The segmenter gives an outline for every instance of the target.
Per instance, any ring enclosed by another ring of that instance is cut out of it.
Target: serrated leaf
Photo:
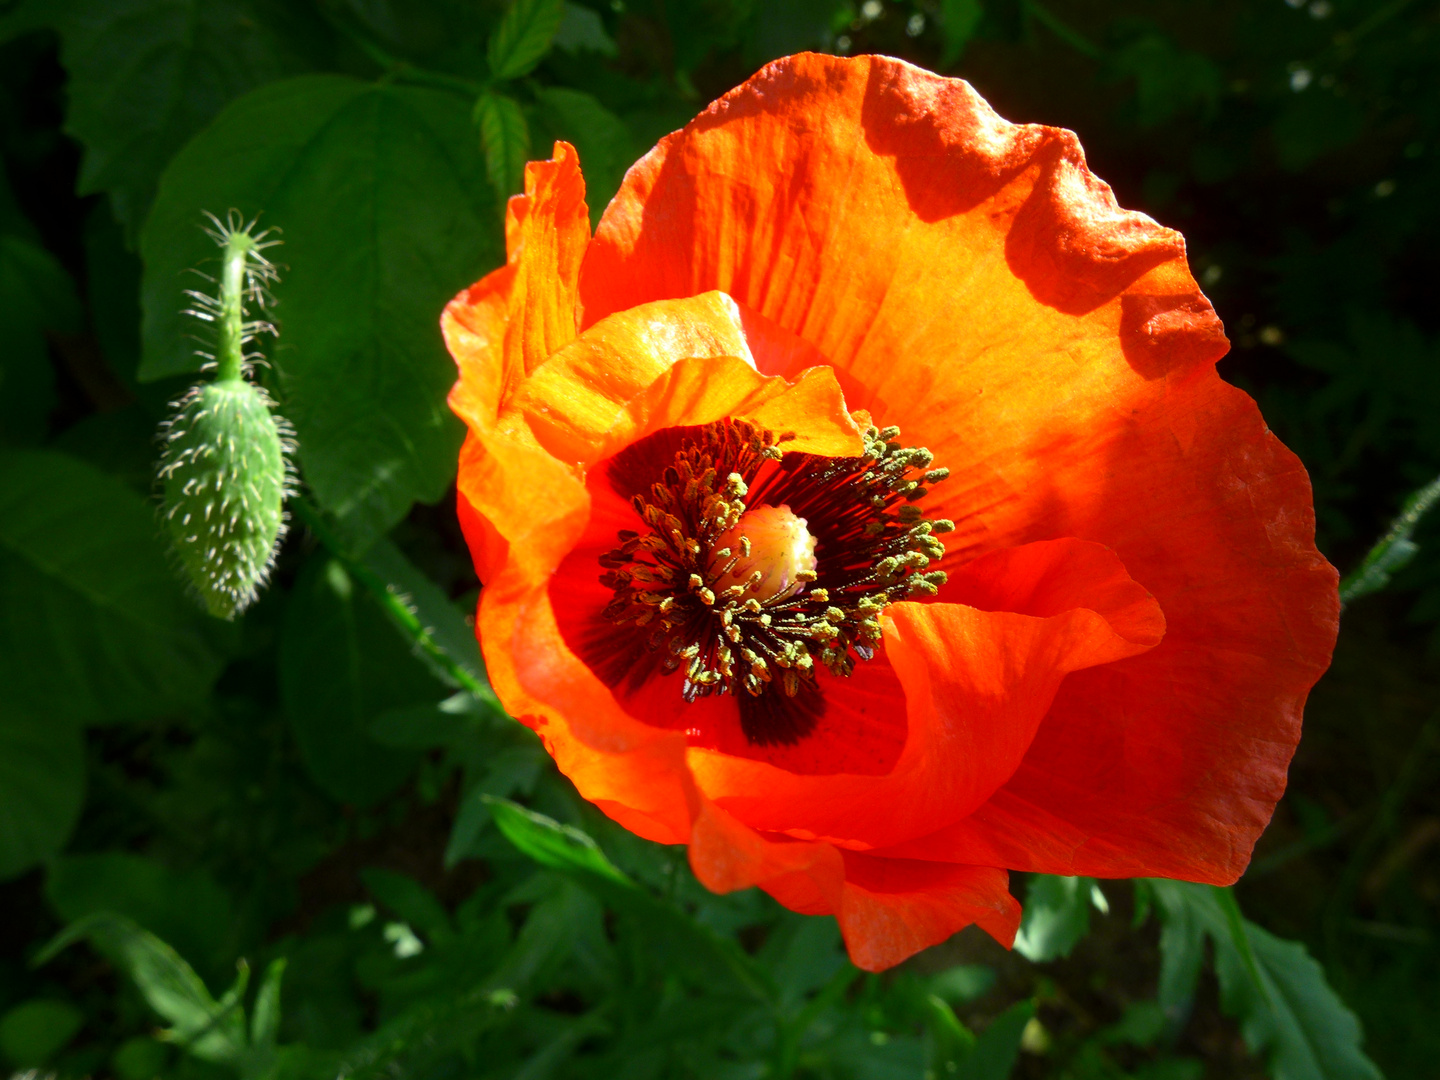
[[[193,969],[168,944],[124,917],[101,911],[71,924],[45,946],[35,961],[42,964],[76,941],[87,938],[130,976],[149,1005],[172,1026],[165,1035],[202,1059],[218,1063],[238,1062],[246,1048],[243,1007],[239,1003],[244,987],[244,974],[219,1002],[214,999]]]
[[[338,76],[313,75],[271,84],[235,102],[179,154],[166,171],[140,243],[145,263],[143,380],[197,370],[191,322],[180,316],[180,292],[193,277],[188,268],[212,266],[213,246],[198,229],[202,209],[235,208],[285,230],[277,256],[287,267],[276,291],[280,336],[272,354],[282,413],[297,427],[300,465],[307,484],[359,551],[390,528],[415,501],[436,501],[452,478],[463,429],[444,404],[455,371],[438,334],[438,314],[453,295],[503,260],[494,210],[467,107],[458,97],[437,91],[366,83]]]
[[[313,556],[303,569],[291,595],[281,630],[279,667],[281,700],[308,770],[318,785],[338,801],[365,805],[384,797],[403,781],[418,760],[415,752],[380,746],[368,734],[375,717],[388,710],[433,700],[438,688],[431,676],[412,654],[376,604],[338,561],[322,552]]]
[[[1199,934],[1212,940],[1223,1011],[1238,1020],[1249,1049],[1267,1057],[1274,1080],[1380,1080],[1381,1073],[1361,1050],[1362,1034],[1358,1020],[1328,985],[1322,968],[1299,943],[1284,941],[1242,918],[1237,931],[1216,888],[1153,878],[1149,882],[1165,925],[1176,922],[1185,929],[1177,940],[1188,956],[1184,963],[1187,978]],[[1162,973],[1162,1006],[1165,991]]]
[[[300,60],[257,12],[257,5],[243,0],[74,0],[58,21],[62,34],[62,60],[69,74],[66,130],[86,146],[79,178],[80,193],[108,192],[117,217],[133,235],[143,222],[161,172],[172,156],[231,100],[253,88],[299,69]]]
[[[204,697],[222,665],[204,615],[188,599],[162,552],[155,515],[142,499],[118,481],[66,455],[41,451],[0,453],[0,591],[6,598],[0,629],[0,682],[12,703],[50,716],[86,723],[145,716],[193,704]]]
[[[487,58],[492,78],[498,81],[514,79],[528,73],[548,52],[565,13],[564,0],[512,0],[487,43]]]
[[[12,702],[0,700],[0,880],[11,878],[59,852],[68,839],[78,819],[83,800],[85,776],[84,748],[81,732],[76,724],[21,708]]]
[[[488,178],[497,195],[503,199],[519,191],[523,180],[523,170],[530,153],[530,141],[528,124],[518,103],[502,94],[487,91],[475,103],[473,116],[480,133]]]

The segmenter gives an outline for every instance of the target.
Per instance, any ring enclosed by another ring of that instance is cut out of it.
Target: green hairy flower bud
[[[250,306],[261,312],[272,302],[266,286],[279,277],[261,251],[274,243],[233,212],[224,224],[212,216],[211,235],[224,251],[217,293],[187,292],[193,303],[188,313],[215,328],[215,353],[201,352],[215,373],[215,381],[194,387],[173,404],[174,413],[160,429],[165,448],[158,472],[164,487],[162,513],[182,567],[207,609],[216,616],[231,619],[254,601],[267,578],[287,525],[283,505],[293,486],[293,436],[288,423],[272,411],[273,403],[263,389],[249,381],[248,373],[260,354],[247,350],[261,333],[275,335],[275,328],[263,319],[248,319]]]

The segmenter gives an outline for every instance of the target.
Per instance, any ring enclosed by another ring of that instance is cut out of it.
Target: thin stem
[[[247,274],[247,264],[255,247],[255,240],[246,230],[229,231],[225,241],[220,289],[219,331],[216,355],[217,366],[216,377],[217,382],[233,382],[242,378],[244,359],[244,326],[245,320],[244,297]]]
[[[492,689],[472,672],[453,658],[434,638],[399,592],[366,564],[352,556],[343,542],[324,520],[319,511],[304,498],[296,497],[290,501],[296,515],[327,550],[342,563],[349,574],[363,585],[417,649],[421,652],[458,685],[497,710],[501,707]]]

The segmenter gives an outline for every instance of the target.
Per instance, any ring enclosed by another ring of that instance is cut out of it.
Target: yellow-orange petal
[[[450,397],[451,409],[472,425],[492,422],[504,401],[523,378],[577,335],[579,318],[577,296],[579,267],[591,236],[583,179],[575,150],[568,143],[556,142],[551,160],[526,164],[524,193],[510,198],[506,219],[507,263],[453,299],[442,316],[442,333],[459,369],[459,379]]]

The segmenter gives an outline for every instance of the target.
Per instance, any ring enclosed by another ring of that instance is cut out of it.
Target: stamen
[[[687,703],[712,694],[734,694],[741,703],[741,728],[754,744],[793,743],[813,728],[825,706],[816,681],[817,663],[834,676],[848,676],[858,660],[870,660],[882,635],[879,614],[893,602],[935,595],[946,574],[928,568],[945,554],[937,535],[954,530],[950,520],[925,518],[915,501],[948,475],[927,449],[900,445],[898,427],[864,429],[864,453],[848,459],[780,452],[774,434],[742,421],[728,420],[698,427],[667,429],[627,449],[609,463],[610,482],[632,505],[648,531],[621,531],[617,546],[601,558],[601,582],[616,593],[603,612],[611,628],[610,652],[625,661],[616,681],[643,682],[645,669],[631,661],[635,651],[613,641],[614,629],[630,629],[658,675],[684,671],[681,695]]]

